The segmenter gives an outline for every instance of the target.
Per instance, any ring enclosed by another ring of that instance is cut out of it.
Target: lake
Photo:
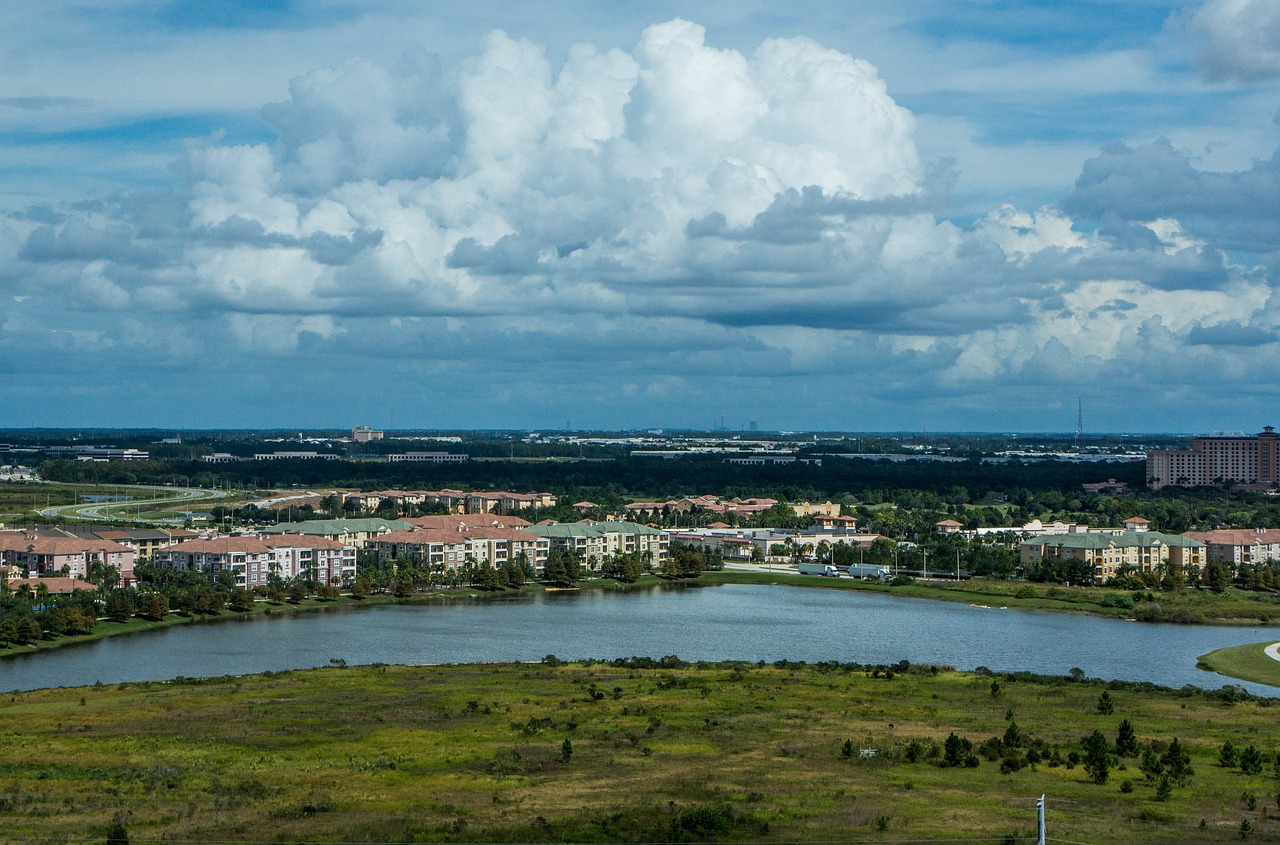
[[[0,659],[0,691],[252,673],[321,666],[338,659],[353,665],[379,662],[412,664],[535,661],[551,653],[563,659],[677,655],[686,660],[789,660],[928,664],[1064,675],[1077,666],[1091,677],[1216,688],[1234,682],[1256,693],[1280,696],[1280,689],[1235,681],[1195,668],[1196,656],[1220,647],[1280,638],[1280,629],[1261,627],[1179,626],[1030,611],[1004,610],[862,592],[779,586],[726,585],[710,587],[664,587],[636,590],[535,593],[512,598],[417,605],[345,606],[317,612],[230,619],[104,639],[93,643]]]

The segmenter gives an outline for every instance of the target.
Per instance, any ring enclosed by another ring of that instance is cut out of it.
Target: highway
[[[130,497],[119,501],[83,503],[50,507],[39,510],[40,516],[85,521],[112,521],[135,522],[145,524],[183,524],[186,520],[185,516],[177,515],[167,518],[143,517],[142,513],[161,507],[210,501],[224,498],[228,495],[226,491],[200,488],[147,485],[83,485],[93,491],[91,495],[121,495]]]

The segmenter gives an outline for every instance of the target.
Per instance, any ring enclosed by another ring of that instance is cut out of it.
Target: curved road
[[[131,498],[119,501],[78,504],[49,507],[38,511],[42,516],[91,521],[105,520],[135,522],[150,524],[180,524],[186,522],[186,517],[177,515],[170,518],[145,518],[138,515],[140,511],[150,507],[200,502],[221,499],[228,495],[225,491],[212,489],[145,485],[83,485],[99,491],[117,490],[131,494]],[[134,515],[129,515],[128,510],[134,510]]]

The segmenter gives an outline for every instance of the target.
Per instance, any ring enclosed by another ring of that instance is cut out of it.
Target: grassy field
[[[1271,685],[1280,686],[1280,663],[1265,654],[1263,650],[1277,640],[1269,640],[1265,642],[1224,648],[1214,651],[1200,657],[1197,662],[1199,667],[1230,677]]]
[[[0,837],[13,842],[103,841],[113,819],[126,825],[131,842],[685,841],[878,842],[934,840],[1009,841],[1034,835],[1034,799],[1046,793],[1050,837],[1078,842],[1235,841],[1244,821],[1260,842],[1280,835],[1272,764],[1253,776],[1216,765],[1218,748],[1226,740],[1271,751],[1280,744],[1280,728],[1269,700],[1229,703],[1207,694],[1109,689],[1115,712],[1099,714],[1100,683],[895,668],[889,671],[852,666],[725,664],[656,667],[548,662],[543,664],[336,668],[181,683],[147,683],[17,693],[0,697]],[[976,745],[1017,725],[1025,745],[1006,754],[1024,760],[1029,746],[1050,760],[1066,759],[1095,728],[1114,740],[1121,719],[1130,719],[1142,744],[1180,739],[1191,751],[1194,775],[1160,802],[1131,757],[1100,786],[1090,781],[1081,765],[1042,761],[1002,774],[1001,762],[984,759],[974,768],[941,768],[928,754],[952,732]],[[913,740],[926,758],[908,763]]]
[[[2,482],[0,486],[0,521],[11,520],[17,516],[30,514],[35,510],[51,506],[74,504],[77,500],[77,493],[83,494],[85,489],[66,485]]]

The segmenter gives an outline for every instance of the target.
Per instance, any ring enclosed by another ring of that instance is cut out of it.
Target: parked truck
[[[798,568],[799,574],[806,575],[816,575],[832,577],[838,577],[840,573],[838,569],[834,566],[829,564],[813,563],[799,563]]]
[[[864,580],[875,579],[882,581],[888,581],[891,577],[891,573],[888,567],[881,566],[870,564],[860,564],[856,563],[848,566],[847,571],[850,576]]]

